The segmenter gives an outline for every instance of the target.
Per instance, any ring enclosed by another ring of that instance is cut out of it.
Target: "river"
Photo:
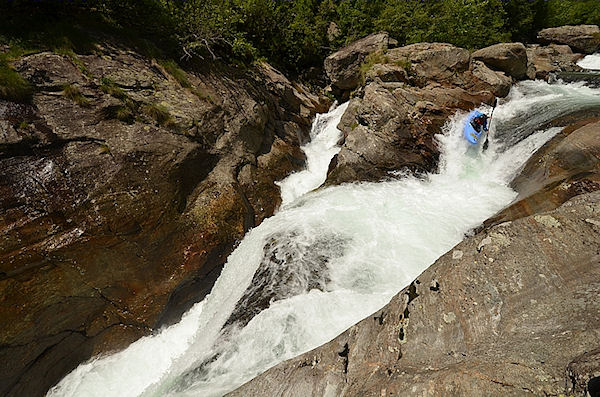
[[[600,106],[600,91],[580,85],[552,85],[539,81],[527,81],[516,85],[494,110],[488,151],[469,146],[462,136],[462,128],[467,112],[459,112],[449,119],[437,139],[441,153],[439,169],[436,173],[415,177],[398,170],[385,182],[349,184],[313,190],[324,181],[329,160],[335,153],[340,133],[335,127],[347,105],[343,105],[316,119],[311,145],[305,148],[308,155],[308,171],[293,175],[280,183],[284,205],[276,214],[249,232],[229,258],[210,295],[190,309],[179,323],[141,339],[116,354],[99,357],[81,365],[50,391],[47,396],[221,396],[276,364],[325,343],[352,325],[381,307],[439,257],[459,242],[473,229],[512,201],[517,194],[507,186],[533,152],[558,132],[561,128],[539,129],[545,123],[572,112]],[[482,107],[489,115],[492,108]]]

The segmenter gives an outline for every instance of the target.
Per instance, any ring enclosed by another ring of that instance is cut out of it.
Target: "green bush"
[[[591,24],[600,24],[600,1],[596,0],[549,0],[546,2],[545,17],[545,26],[554,27],[564,25]]]
[[[361,80],[364,85],[365,78],[368,72],[374,65],[379,64],[384,64],[389,63],[389,58],[384,50],[380,50],[375,52],[368,55],[365,59],[363,63],[361,64],[360,69]]]

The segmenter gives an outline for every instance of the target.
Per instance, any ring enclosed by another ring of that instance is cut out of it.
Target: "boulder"
[[[332,85],[343,91],[349,91],[355,89],[360,84],[361,80],[360,68],[363,62],[368,55],[379,50],[386,50],[390,44],[390,39],[387,32],[373,34],[356,41],[327,57],[324,62],[325,71],[330,80]]]
[[[395,171],[404,170],[420,173],[433,171],[437,165],[438,151],[434,136],[439,133],[448,116],[460,109],[465,110],[472,109],[483,102],[492,103],[495,96],[505,96],[510,88],[511,78],[502,73],[489,69],[481,61],[472,62],[469,51],[448,44],[436,43],[420,43],[390,50],[367,70],[363,70],[365,85],[355,93],[348,108],[339,125],[344,134],[344,141],[340,151],[331,162],[326,184],[335,184],[358,181],[375,181],[394,177]]]
[[[352,100],[341,121],[339,128],[344,132],[345,140],[340,152],[335,156],[330,168],[327,180],[328,184],[336,184],[355,181],[376,181],[390,176],[389,172],[407,167],[415,171],[422,171],[432,168],[434,161],[431,150],[424,147],[419,151],[417,142],[420,126],[411,125],[411,106],[402,101],[398,101],[393,93],[387,90],[384,86],[377,84],[370,84],[365,88],[363,97]],[[433,149],[433,143],[422,141],[423,146],[430,145]],[[421,138],[426,138],[426,134],[420,133]]]
[[[512,84],[512,78],[506,75],[505,73],[491,70],[481,61],[472,61],[472,74],[474,78],[484,84],[487,84],[494,95],[498,97],[506,97],[510,91]]]
[[[500,43],[476,51],[472,54],[473,58],[483,62],[491,68],[505,72],[508,75],[517,79],[522,79],[526,77],[527,69],[527,54],[525,46],[521,43]]]
[[[586,54],[591,54],[597,51],[600,47],[600,28],[596,25],[579,25],[577,26],[564,26],[544,29],[539,32],[537,37],[541,44],[547,44],[553,43],[558,44],[565,44],[572,48],[574,52],[580,52]]]
[[[569,46],[565,45],[551,44],[547,46],[533,45],[527,45],[527,60],[528,58],[527,75],[529,79],[541,79],[548,80],[551,73],[561,72],[565,71],[570,72],[579,71],[582,69],[575,63],[584,56],[580,54],[574,54]]]
[[[467,50],[444,43],[419,43],[393,49],[388,52],[389,62],[399,64],[404,66],[414,74],[422,85],[427,81],[432,80],[439,82],[447,81],[452,82],[453,77],[468,70],[470,65],[470,55]]]
[[[325,345],[275,366],[228,395],[233,397],[274,395],[288,397],[312,395],[351,396],[474,396],[569,395],[597,390],[598,364],[600,314],[600,262],[597,257],[600,247],[600,191],[574,197],[557,209],[498,225],[466,239],[438,260],[391,300],[389,304],[349,329]]]

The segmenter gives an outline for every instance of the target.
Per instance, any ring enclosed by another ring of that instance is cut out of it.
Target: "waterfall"
[[[340,149],[338,142],[343,134],[337,129],[337,125],[348,106],[349,102],[333,108],[328,113],[317,115],[312,126],[310,136],[310,141],[305,145],[301,147],[307,158],[306,169],[300,172],[295,173],[277,183],[281,188],[282,207],[286,207],[296,199],[308,192],[318,187],[325,181],[329,164],[334,155],[338,153]]]
[[[537,81],[520,83],[496,108],[493,116],[489,149],[483,153],[480,147],[470,147],[461,135],[467,112],[460,112],[450,118],[437,138],[441,153],[439,172],[419,177],[398,174],[396,180],[377,183],[350,184],[314,190],[314,182],[305,184],[304,176],[322,182],[327,161],[321,161],[318,179],[313,172],[298,174],[280,184],[285,192],[284,206],[278,213],[250,231],[229,258],[210,295],[190,309],[179,323],[137,341],[119,353],[95,358],[81,365],[48,392],[48,396],[221,396],[276,364],[325,343],[353,324],[380,308],[438,258],[463,239],[466,233],[510,203],[517,194],[507,186],[529,157],[561,128],[538,127],[566,113],[600,106],[598,91],[581,85],[552,85]],[[345,108],[341,106],[316,121],[314,142],[326,131],[333,132]],[[329,143],[324,150],[336,151]]]

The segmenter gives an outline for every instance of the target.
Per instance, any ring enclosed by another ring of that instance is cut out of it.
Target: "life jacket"
[[[472,119],[471,126],[472,124],[473,127],[477,132],[481,132],[482,129],[485,129],[487,123],[486,122],[487,117],[483,114]]]

